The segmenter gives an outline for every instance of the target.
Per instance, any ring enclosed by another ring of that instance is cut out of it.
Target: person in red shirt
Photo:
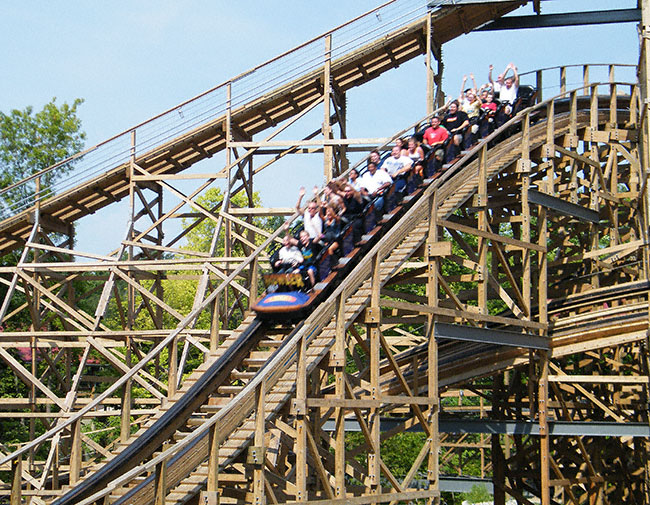
[[[423,142],[431,147],[444,143],[449,136],[449,132],[445,128],[441,126],[441,119],[437,116],[433,116],[430,121],[431,126],[425,130],[423,137]]]

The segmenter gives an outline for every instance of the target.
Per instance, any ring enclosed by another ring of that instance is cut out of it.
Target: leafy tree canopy
[[[83,99],[75,99],[71,105],[65,102],[59,106],[54,98],[36,113],[30,105],[23,110],[14,109],[7,114],[0,112],[0,163],[2,167],[0,174],[0,187],[3,188],[53,165],[75,154],[83,148],[86,135],[81,129],[81,121],[77,114],[78,107],[83,103]],[[41,183],[43,189],[48,187],[72,168],[72,165],[67,165],[43,177]],[[29,195],[29,189],[18,189],[5,196],[6,203],[13,203]]]

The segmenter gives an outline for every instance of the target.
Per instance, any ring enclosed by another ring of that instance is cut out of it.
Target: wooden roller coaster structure
[[[203,95],[178,107],[186,111],[207,99],[215,117],[202,115],[143,148],[137,141],[147,123],[52,169],[70,166],[82,174],[73,187],[41,189],[42,173],[0,192],[6,200],[17,193],[35,195],[32,202],[9,206],[0,225],[0,249],[20,253],[16,266],[0,267],[2,286],[0,360],[15,376],[14,394],[2,398],[2,421],[15,420],[29,440],[2,439],[0,501],[17,504],[350,503],[440,503],[441,494],[485,485],[500,505],[510,496],[520,503],[650,503],[648,308],[650,292],[648,168],[647,38],[642,37],[637,80],[616,79],[626,65],[557,67],[529,73],[539,91],[538,101],[466,152],[420,190],[403,212],[384,216],[381,238],[325,300],[303,321],[259,321],[247,306],[260,292],[259,273],[268,267],[267,249],[282,232],[264,230],[260,216],[296,216],[292,210],[253,207],[253,176],[290,153],[322,151],[327,178],[348,171],[347,153],[384,146],[427,121],[436,110],[389,138],[345,139],[345,92],[420,54],[427,56],[429,104],[436,94],[432,57],[444,42],[521,6],[525,1],[437,4],[422,9],[419,2],[400,0],[385,4],[366,16],[408,12],[400,22],[336,55],[338,29],[298,48],[325,47],[321,60],[260,95],[233,100],[236,78],[215,90],[226,98],[224,113]],[[128,196],[132,220],[120,247],[106,257],[74,250],[74,221]],[[203,178],[190,195],[179,188],[186,168],[224,149],[227,166]],[[278,133],[321,103],[326,122],[299,142],[273,140]],[[181,249],[182,238],[202,222],[212,222],[214,238],[209,251]],[[227,181],[222,204],[206,209],[200,197],[219,178]],[[194,297],[184,309],[164,294],[182,283]],[[162,228],[180,216],[194,221],[188,228],[168,239]],[[390,444],[411,444],[406,463],[391,461]],[[541,96],[551,72],[560,74],[559,93]],[[110,167],[98,174],[89,168],[105,150]],[[582,85],[568,90],[567,75],[579,71]],[[262,142],[251,136],[273,126],[277,129]],[[235,207],[232,196],[245,193],[249,206]],[[342,27],[367,26],[363,15]],[[180,202],[163,208],[163,193]],[[262,155],[271,159],[257,167],[252,163]],[[604,68],[604,80],[591,78]],[[332,138],[337,123],[342,137]]]

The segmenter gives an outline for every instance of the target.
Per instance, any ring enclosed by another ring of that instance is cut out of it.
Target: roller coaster
[[[249,309],[261,293],[260,275],[269,269],[269,251],[283,230],[264,227],[264,216],[300,217],[291,209],[254,207],[254,176],[286,156],[314,150],[322,152],[327,179],[365,165],[364,156],[351,168],[347,155],[389,145],[439,112],[441,65],[433,72],[442,44],[517,9],[527,1],[464,2],[395,0],[45,171],[1,190],[0,250],[20,256],[15,266],[0,267],[2,287],[0,359],[15,376],[15,388],[2,399],[1,419],[29,436],[16,442],[9,433],[0,446],[0,501],[15,505],[301,503],[439,503],[475,485],[487,487],[497,503],[650,503],[648,390],[649,384],[648,126],[647,39],[642,36],[639,65],[579,65],[536,70],[520,77],[538,90],[537,103],[521,111],[425,182],[402,206],[378,219],[379,234],[353,263],[340,263],[343,274],[302,320],[260,319]],[[425,55],[430,111],[393,135],[379,139],[345,139],[346,92],[411,59]],[[120,247],[104,257],[74,249],[74,221],[128,197],[132,216]],[[324,124],[300,140],[277,140],[276,136],[322,105]],[[209,250],[182,247],[184,238],[203,223],[211,223]],[[223,151],[227,162],[221,170],[197,175],[184,170]],[[223,199],[209,207],[201,195],[224,180]],[[178,217],[191,224],[169,236],[165,226]],[[180,285],[192,298],[181,305],[169,297]],[[560,75],[555,94],[547,97],[545,86]],[[405,452],[405,463],[390,460],[394,452]],[[178,182],[196,181],[190,193]],[[273,129],[263,141],[252,136]],[[575,74],[582,85],[570,89]]]

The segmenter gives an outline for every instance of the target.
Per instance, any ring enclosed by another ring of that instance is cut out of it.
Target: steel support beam
[[[437,323],[435,329],[435,338],[459,340],[493,344],[534,349],[549,349],[549,341],[547,337],[540,336],[526,333],[519,333],[501,330],[490,329],[444,323]]]
[[[633,22],[639,22],[641,19],[641,9],[611,9],[613,10],[599,11],[573,12],[558,14],[533,15],[519,16],[506,16],[489,23],[476,31],[489,31],[523,29],[558,27]]]

